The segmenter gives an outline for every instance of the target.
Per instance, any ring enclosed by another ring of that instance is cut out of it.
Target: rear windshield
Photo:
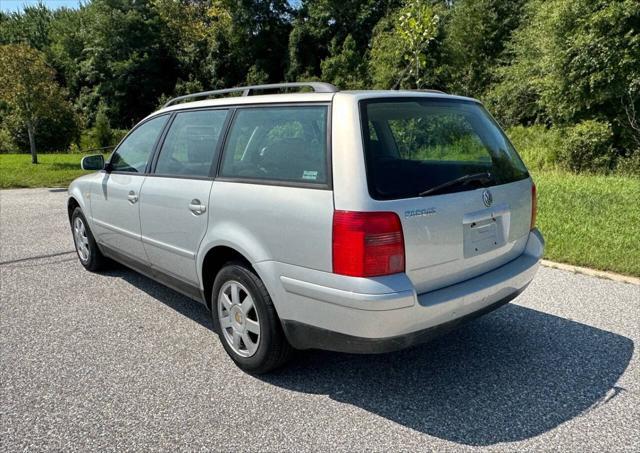
[[[472,101],[429,98],[404,98],[400,99],[381,99],[362,101],[360,105],[369,192],[374,199],[392,199],[414,197],[442,185],[447,186],[433,191],[433,195],[475,189],[479,187],[503,184],[527,178],[527,170],[508,139],[482,105]],[[472,178],[465,180],[464,176],[487,174],[487,177]],[[460,182],[449,185],[445,184],[459,178]]]

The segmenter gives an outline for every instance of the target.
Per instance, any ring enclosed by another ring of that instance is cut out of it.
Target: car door
[[[210,109],[180,112],[176,113],[153,165],[153,170],[142,187],[140,210],[142,241],[152,268],[196,286],[198,282],[196,266],[196,254],[200,243],[206,232],[208,219],[209,199],[212,183],[212,167],[217,160],[219,141],[228,113],[228,109]]]
[[[144,182],[147,167],[158,139],[169,117],[167,114],[146,121],[137,126],[123,141],[113,153],[100,181],[93,189],[91,199],[91,212],[94,228],[94,235],[99,243],[112,253],[122,254],[139,262],[148,263],[141,240],[139,209],[140,192]]]

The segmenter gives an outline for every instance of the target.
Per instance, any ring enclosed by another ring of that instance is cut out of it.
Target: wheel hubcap
[[[80,217],[76,217],[74,221],[73,229],[74,235],[74,240],[77,252],[82,262],[88,261],[90,254],[89,243],[85,226],[83,221]]]
[[[218,297],[217,303],[218,317],[224,338],[228,345],[240,356],[249,357],[255,354],[260,342],[260,325],[257,311],[252,297],[248,290],[240,283],[236,281],[227,281],[221,288]]]

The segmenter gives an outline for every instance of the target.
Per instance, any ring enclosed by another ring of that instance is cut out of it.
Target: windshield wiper
[[[451,180],[437,186],[431,188],[417,194],[422,197],[431,194],[438,192],[446,188],[460,184],[465,184],[471,182],[480,182],[484,183],[493,181],[493,176],[488,172],[482,172],[484,173],[479,173],[467,175]]]

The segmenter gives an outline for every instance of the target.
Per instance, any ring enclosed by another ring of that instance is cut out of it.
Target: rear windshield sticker
[[[318,176],[318,171],[316,171],[304,170],[302,178],[306,180],[316,180]]]

